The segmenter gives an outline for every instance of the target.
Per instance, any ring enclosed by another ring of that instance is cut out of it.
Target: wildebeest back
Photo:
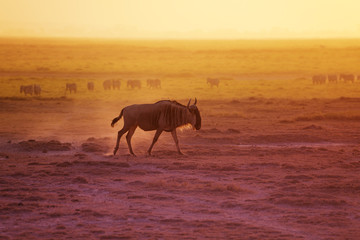
[[[163,126],[165,131],[170,131],[180,126],[185,124],[188,111],[186,107],[180,104],[169,101],[161,101],[154,104],[150,104],[132,105],[124,108],[124,114],[128,119],[123,119],[126,121],[136,121],[139,127],[145,131],[149,131],[158,129],[160,125]],[[130,114],[125,114],[126,111]]]

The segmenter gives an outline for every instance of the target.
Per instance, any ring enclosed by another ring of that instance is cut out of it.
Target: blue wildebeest
[[[165,100],[159,101],[153,104],[137,104],[128,106],[122,109],[120,115],[112,120],[111,126],[114,127],[114,124],[120,120],[124,115],[124,126],[118,133],[116,145],[113,152],[114,156],[119,148],[120,138],[127,132],[126,138],[129,150],[132,155],[135,155],[132,149],[131,143],[131,139],[138,125],[143,131],[151,131],[156,130],[152,143],[147,152],[150,156],[154,145],[163,131],[170,132],[174,140],[179,154],[182,154],[179,147],[176,128],[189,124],[198,131],[201,127],[201,118],[200,113],[196,105],[197,102],[196,97],[194,104],[190,106],[191,98],[187,106],[185,106],[175,101]]]
[[[338,76],[335,74],[329,74],[328,77],[328,82],[331,83],[337,83],[338,79]]]
[[[33,93],[33,85],[21,85],[20,88],[20,93],[24,93],[26,97],[27,93],[28,94],[32,95]]]
[[[220,80],[217,78],[207,78],[207,84],[209,84],[211,88],[214,86],[219,87]]]
[[[120,80],[116,79],[112,80],[112,86],[115,91],[115,89],[119,90],[121,85],[121,84]]]
[[[137,87],[139,89],[141,89],[141,81],[139,80],[128,80],[127,82],[127,86],[128,88],[132,88],[133,89]]]
[[[72,92],[76,93],[77,91],[77,87],[76,83],[67,83],[66,86],[66,91],[69,91],[71,95]]]
[[[104,90],[111,90],[112,85],[112,81],[110,80],[104,80],[103,82],[103,86]]]
[[[326,75],[322,75],[323,74],[319,75],[314,75],[312,78],[313,84],[325,84],[326,82]]]
[[[152,88],[161,88],[161,80],[159,79],[148,79],[147,82],[147,87]]]
[[[36,96],[40,96],[41,94],[41,89],[40,85],[36,84],[34,84],[34,95]]]
[[[90,91],[94,91],[94,82],[88,82],[87,85],[87,89]]]
[[[340,82],[342,80],[344,80],[345,83],[350,82],[354,83],[355,79],[355,75],[351,74],[340,74],[339,78]]]

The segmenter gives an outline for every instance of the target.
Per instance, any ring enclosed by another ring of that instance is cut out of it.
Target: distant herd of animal
[[[357,76],[353,74],[332,74],[326,75],[324,74],[312,75],[312,83],[315,85],[319,85],[329,83],[336,83],[340,82],[349,83],[353,83],[356,81],[360,81],[360,75]],[[24,93],[26,95],[30,95],[41,96],[41,87],[37,83],[32,85],[20,85],[20,93]],[[103,90],[119,90],[121,85],[121,81],[117,79],[112,80],[107,80],[103,81]],[[161,89],[161,79],[147,79],[146,86],[151,89]],[[140,80],[127,80],[127,88],[134,89],[141,89],[142,85]],[[206,78],[206,84],[212,88],[215,87],[219,88],[220,80],[219,78]],[[65,92],[73,93],[77,92],[77,83],[66,83]],[[87,87],[88,91],[94,91],[95,87],[94,82],[88,82]]]
[[[41,89],[40,85],[36,84],[30,85],[20,85],[20,92],[26,95],[30,95],[41,96]],[[112,80],[108,79],[103,81],[103,90],[120,90],[121,81],[117,79]],[[146,84],[147,88],[154,89],[161,89],[161,79],[147,79]],[[127,80],[126,85],[128,89],[142,89],[142,82],[139,80]],[[77,83],[66,83],[65,88],[65,93],[69,92],[71,94],[77,92]],[[208,78],[207,83],[212,87],[214,86],[219,87],[220,80],[216,78]],[[94,82],[88,82],[87,87],[88,91],[94,91],[95,87]]]
[[[24,93],[25,95],[29,94],[32,95],[34,94],[36,96],[40,96],[41,94],[41,89],[40,85],[36,84],[32,85],[21,85],[20,88],[20,93]]]
[[[41,89],[40,85],[36,84],[33,84],[29,85],[21,85],[20,88],[20,93],[22,93],[26,95],[31,95],[40,96],[41,94]],[[121,85],[121,81],[116,79],[114,80],[107,80],[103,81],[103,86],[104,90],[119,90]],[[147,87],[151,89],[160,89],[161,87],[161,80],[159,79],[148,79],[146,82]],[[136,88],[141,89],[142,85],[140,80],[128,80],[127,83],[127,88],[134,89]],[[75,83],[66,83],[65,88],[65,93],[67,92],[72,93],[76,93],[77,91],[77,84]],[[95,86],[94,82],[89,82],[88,81],[87,86],[88,91],[94,91],[95,87]]]
[[[331,74],[327,75],[323,74],[320,74],[312,76],[312,83],[315,85],[319,85],[329,83],[336,83],[340,82],[349,83],[353,83],[357,80],[360,81],[360,75],[356,76],[355,74]]]

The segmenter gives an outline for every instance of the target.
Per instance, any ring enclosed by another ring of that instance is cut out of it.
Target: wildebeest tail
[[[112,120],[111,125],[113,128],[115,124],[117,122],[122,118],[124,108],[123,110],[122,108],[120,115]]]

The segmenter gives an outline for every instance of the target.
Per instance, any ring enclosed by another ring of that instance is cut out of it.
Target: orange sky
[[[354,0],[100,0],[0,0],[0,36],[61,37],[129,38],[270,38],[308,38],[315,37],[319,38],[336,37],[360,37],[360,0]]]

